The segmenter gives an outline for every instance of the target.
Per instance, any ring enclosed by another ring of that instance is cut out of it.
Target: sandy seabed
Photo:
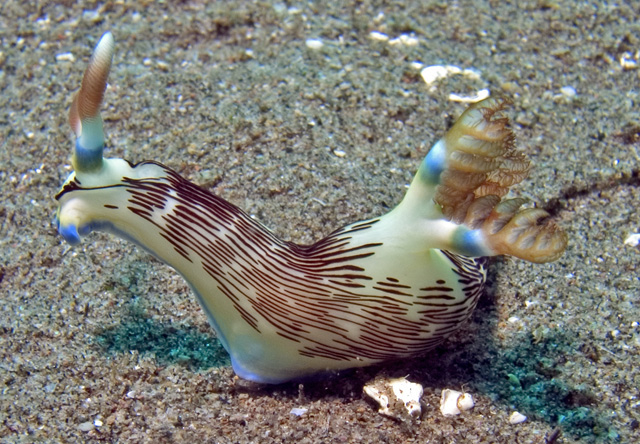
[[[0,246],[0,439],[3,443],[124,442],[260,443],[279,442],[561,443],[636,442],[640,439],[640,311],[639,248],[624,240],[640,230],[640,67],[640,9],[637,2],[367,2],[122,2],[83,3],[21,2],[13,0],[0,5],[0,145]],[[94,44],[106,29],[115,33],[116,53],[103,109],[109,156],[161,162],[239,206],[286,239],[308,243],[342,225],[384,213],[399,202],[422,157],[465,107],[450,100],[450,93],[469,94],[485,87],[514,101],[510,114],[520,147],[537,166],[516,191],[550,212],[571,237],[567,252],[556,262],[539,266],[509,258],[493,259],[487,293],[468,325],[426,357],[276,386],[256,386],[237,379],[194,297],[180,276],[141,250],[111,236],[95,233],[74,249],[65,244],[52,225],[56,193],[69,172],[73,138],[65,116]],[[361,392],[365,382],[384,375],[405,377],[424,386],[423,417],[414,423],[383,418]],[[438,408],[442,389],[462,389],[475,395],[476,407],[456,417],[443,417]],[[419,64],[476,69],[480,76],[451,76],[429,88],[420,76]],[[507,419],[516,410],[529,418],[514,426]],[[298,417],[291,408],[308,409]]]

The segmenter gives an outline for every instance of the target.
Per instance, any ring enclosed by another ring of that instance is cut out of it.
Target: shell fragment
[[[442,391],[440,407],[441,413],[445,416],[454,416],[459,415],[463,411],[469,410],[474,407],[475,403],[471,394],[449,389],[445,389]]]
[[[377,402],[380,406],[379,411],[383,415],[402,420],[407,419],[418,419],[421,415],[421,408],[420,399],[423,393],[423,388],[420,384],[409,382],[405,377],[393,379],[377,379],[370,383],[364,385],[364,393]]]
[[[519,424],[524,422],[528,419],[527,418],[526,416],[516,411],[515,411],[510,415],[509,419],[509,423],[512,424]]]

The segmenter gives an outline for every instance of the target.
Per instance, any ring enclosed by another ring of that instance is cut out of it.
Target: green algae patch
[[[153,355],[160,366],[175,364],[183,366],[195,371],[201,371],[214,367],[230,366],[229,357],[215,335],[203,333],[194,327],[160,322],[134,315],[126,318],[119,325],[99,330],[96,334],[95,343],[106,352],[111,354],[126,353],[134,350],[143,355]]]

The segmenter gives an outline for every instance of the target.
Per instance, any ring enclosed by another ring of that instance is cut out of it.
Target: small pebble
[[[69,52],[64,53],[58,54],[56,56],[56,61],[63,61],[74,62],[75,60],[75,58],[73,54]]]
[[[81,431],[86,432],[90,431],[94,429],[94,423],[90,421],[88,421],[78,425],[78,429]]]
[[[454,93],[449,93],[449,100],[453,102],[462,103],[476,103],[489,97],[490,93],[489,89],[485,88],[477,91],[474,95],[465,96]]]
[[[346,152],[342,150],[338,149],[334,149],[336,150],[333,150],[333,154],[338,157],[341,158],[345,157],[346,156]]]
[[[442,65],[431,65],[433,66],[428,66],[422,69],[421,74],[424,81],[427,85],[431,85],[438,80],[443,79],[453,74],[458,74],[462,72],[462,71],[459,67],[451,65],[444,66]]]
[[[98,10],[92,11],[94,10],[84,10],[82,16],[83,19],[90,22],[95,23],[101,20],[101,16],[99,11]]]
[[[401,34],[400,36],[396,38],[389,41],[390,46],[391,45],[417,46],[419,44],[419,40],[414,36],[413,35]]]
[[[373,31],[369,33],[369,37],[373,40],[380,41],[388,41],[389,39],[388,35],[378,31]]]
[[[524,422],[528,419],[527,418],[526,416],[516,411],[515,411],[510,415],[509,420],[510,424],[519,424]]]
[[[627,245],[634,247],[638,246],[640,243],[640,233],[636,234],[632,234],[627,237],[624,241],[624,244]]]
[[[624,70],[630,70],[638,68],[638,52],[635,56],[628,52],[622,54],[619,60],[621,68]]]
[[[316,50],[321,49],[324,45],[323,41],[319,39],[307,39],[305,43],[308,48]]]

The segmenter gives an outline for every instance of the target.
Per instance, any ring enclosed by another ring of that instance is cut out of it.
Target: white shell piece
[[[385,414],[386,411],[388,411],[388,397],[383,394],[379,387],[375,384],[366,384],[363,389],[366,395],[373,399],[378,403],[380,407],[379,412]]]
[[[621,55],[619,59],[620,65],[623,70],[627,70],[636,69],[638,66],[638,60],[640,57],[640,51],[636,51],[635,55],[630,52],[625,52]]]
[[[462,71],[459,67],[451,65],[432,65],[426,67],[421,70],[421,75],[426,84],[430,86],[438,80],[445,78],[450,75],[457,74],[461,73]]]
[[[475,406],[475,402],[471,394],[467,393],[463,393],[458,399],[457,401],[457,405],[458,409],[462,411],[466,411],[471,409]]]
[[[476,103],[490,96],[490,90],[485,88],[477,91],[475,95],[465,96],[454,93],[449,93],[449,100],[453,102],[464,103]]]
[[[369,37],[373,40],[382,41],[388,41],[390,37],[386,34],[378,31],[372,31],[369,33]]]
[[[435,91],[436,87],[435,83],[439,80],[455,75],[461,75],[470,79],[478,81],[481,80],[481,74],[479,70],[472,68],[462,69],[453,65],[433,65],[425,67],[421,71],[421,75],[423,79],[428,86],[430,91]],[[474,95],[466,96],[454,93],[449,93],[449,100],[454,102],[467,103],[476,103],[490,96],[490,90],[485,88],[477,91]]]
[[[396,38],[389,41],[389,45],[396,45],[413,46],[417,46],[419,42],[419,41],[415,36],[406,34],[401,34],[400,36]]]
[[[333,152],[334,155],[340,158],[342,158],[346,156],[346,152],[344,150],[338,149],[334,149]]]
[[[423,388],[420,384],[409,382],[405,377],[393,379],[378,379],[364,386],[364,392],[378,403],[380,407],[379,412],[384,415],[398,419],[404,419],[408,418],[412,419],[419,418],[421,414],[421,406],[420,402],[423,392]]]
[[[319,39],[315,39],[311,38],[307,39],[305,43],[308,48],[311,49],[318,50],[316,49],[321,49],[324,45],[323,41]]]
[[[442,391],[440,407],[441,413],[445,416],[454,416],[459,415],[462,411],[466,411],[471,409],[475,406],[475,402],[471,394],[449,389],[445,389]]]
[[[632,234],[627,237],[624,241],[624,244],[627,245],[634,247],[638,246],[640,243],[640,233],[636,233],[638,234]]]
[[[409,415],[413,417],[419,417],[421,413],[420,399],[423,394],[423,387],[419,384],[410,382],[404,378],[400,378],[390,381],[390,383],[394,394],[398,400],[402,401]]]
[[[462,412],[458,406],[458,400],[463,394],[459,391],[448,389],[444,389],[442,392],[440,406],[441,413],[445,416],[455,416],[460,414]]]
[[[75,61],[75,57],[72,52],[68,52],[59,54],[55,55],[56,61],[64,61],[73,62]]]
[[[478,70],[474,68],[469,68],[462,70],[461,74],[465,77],[475,80],[480,80],[481,78],[481,72]]]
[[[510,415],[509,419],[509,423],[512,424],[519,424],[524,422],[528,419],[527,418],[526,416],[516,411],[515,411]]]
[[[305,414],[308,410],[307,408],[293,408],[290,410],[290,414],[292,414],[296,416],[301,416]]]

